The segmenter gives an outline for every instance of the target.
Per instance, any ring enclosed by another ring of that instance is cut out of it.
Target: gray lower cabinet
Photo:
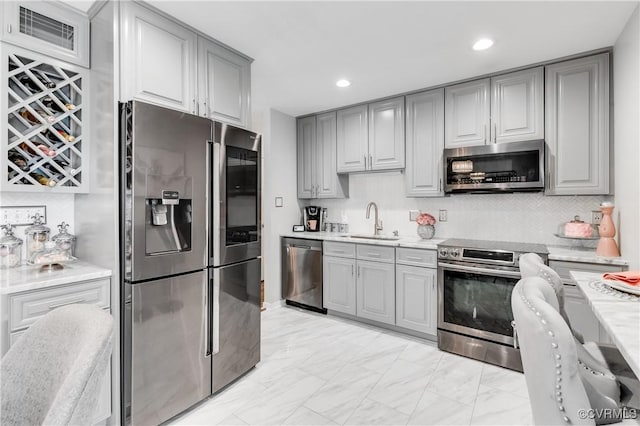
[[[395,324],[395,265],[392,263],[383,263],[379,262],[358,260],[357,265],[356,295],[357,303],[356,316],[389,324]]]
[[[545,125],[547,184],[545,195],[584,195],[609,193],[609,125],[609,53],[553,64],[546,67]]]
[[[352,315],[356,315],[356,278],[355,274],[356,262],[355,258],[336,257],[324,255],[323,258],[323,306],[327,309]]]
[[[437,307],[437,292],[436,287],[437,271],[433,269],[413,266],[399,265],[396,268],[396,325],[402,327],[432,335],[436,335]]]

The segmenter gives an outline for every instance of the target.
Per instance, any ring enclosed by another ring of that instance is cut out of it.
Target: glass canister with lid
[[[63,269],[62,263],[72,260],[66,251],[60,250],[53,241],[46,241],[42,250],[35,251],[29,258],[27,263],[34,265],[40,265],[45,269]]]
[[[26,251],[26,255],[27,259],[31,259],[32,255],[36,252],[44,249],[44,244],[49,240],[50,228],[43,224],[43,218],[37,213],[33,217],[33,225],[25,229]]]
[[[68,232],[68,224],[63,222],[58,225],[59,233],[52,237],[51,241],[55,242],[56,246],[58,249],[67,253],[69,257],[73,257],[75,252],[76,237]]]
[[[6,224],[1,227],[4,231],[4,236],[0,240],[0,269],[5,269],[20,266],[21,262],[22,250],[23,241],[13,235],[14,226],[10,224]]]

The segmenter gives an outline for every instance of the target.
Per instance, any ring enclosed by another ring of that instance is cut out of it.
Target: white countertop
[[[421,239],[417,236],[413,237],[401,236],[399,240],[379,240],[347,237],[347,234],[324,232],[308,232],[289,232],[281,234],[282,237],[344,242],[399,247],[416,248],[436,250],[438,245],[448,238],[437,238],[426,240]],[[586,263],[607,264],[621,266],[628,266],[629,262],[622,258],[608,258],[596,256],[594,249],[581,249],[558,246],[546,246],[549,252],[549,259],[552,260],[578,262]]]
[[[585,296],[593,312],[625,359],[636,376],[640,377],[640,299],[635,298],[631,300],[626,299],[622,293],[608,294],[600,290],[593,282],[598,282],[603,274],[571,271],[571,275]]]
[[[66,263],[63,270],[41,271],[40,266],[24,265],[14,268],[0,270],[0,294],[5,295],[30,290],[55,286],[106,277],[110,277],[112,274],[111,270],[98,267],[85,262],[77,261],[78,262]]]

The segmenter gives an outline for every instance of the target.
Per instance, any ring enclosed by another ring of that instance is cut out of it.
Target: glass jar
[[[33,265],[40,265],[55,269],[61,269],[62,267],[60,263],[72,260],[66,251],[58,249],[54,241],[48,241],[44,243],[44,248],[32,254],[28,262]]]
[[[68,232],[68,224],[64,222],[58,225],[59,233],[52,237],[51,241],[55,242],[57,248],[63,251],[67,252],[69,257],[73,257],[75,252],[76,237]]]
[[[44,249],[44,244],[49,240],[50,228],[43,225],[42,217],[37,213],[33,217],[33,225],[25,229],[26,255],[27,260],[31,259],[31,256],[36,252]]]
[[[21,266],[22,247],[23,241],[13,235],[14,226],[8,224],[1,227],[4,231],[4,236],[0,240],[0,269],[4,269]]]

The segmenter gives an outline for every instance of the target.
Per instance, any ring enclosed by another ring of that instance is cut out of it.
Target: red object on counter
[[[640,286],[640,271],[628,271],[626,272],[610,273],[606,273],[603,275],[603,279],[618,281],[623,282],[630,285],[636,286]]]

